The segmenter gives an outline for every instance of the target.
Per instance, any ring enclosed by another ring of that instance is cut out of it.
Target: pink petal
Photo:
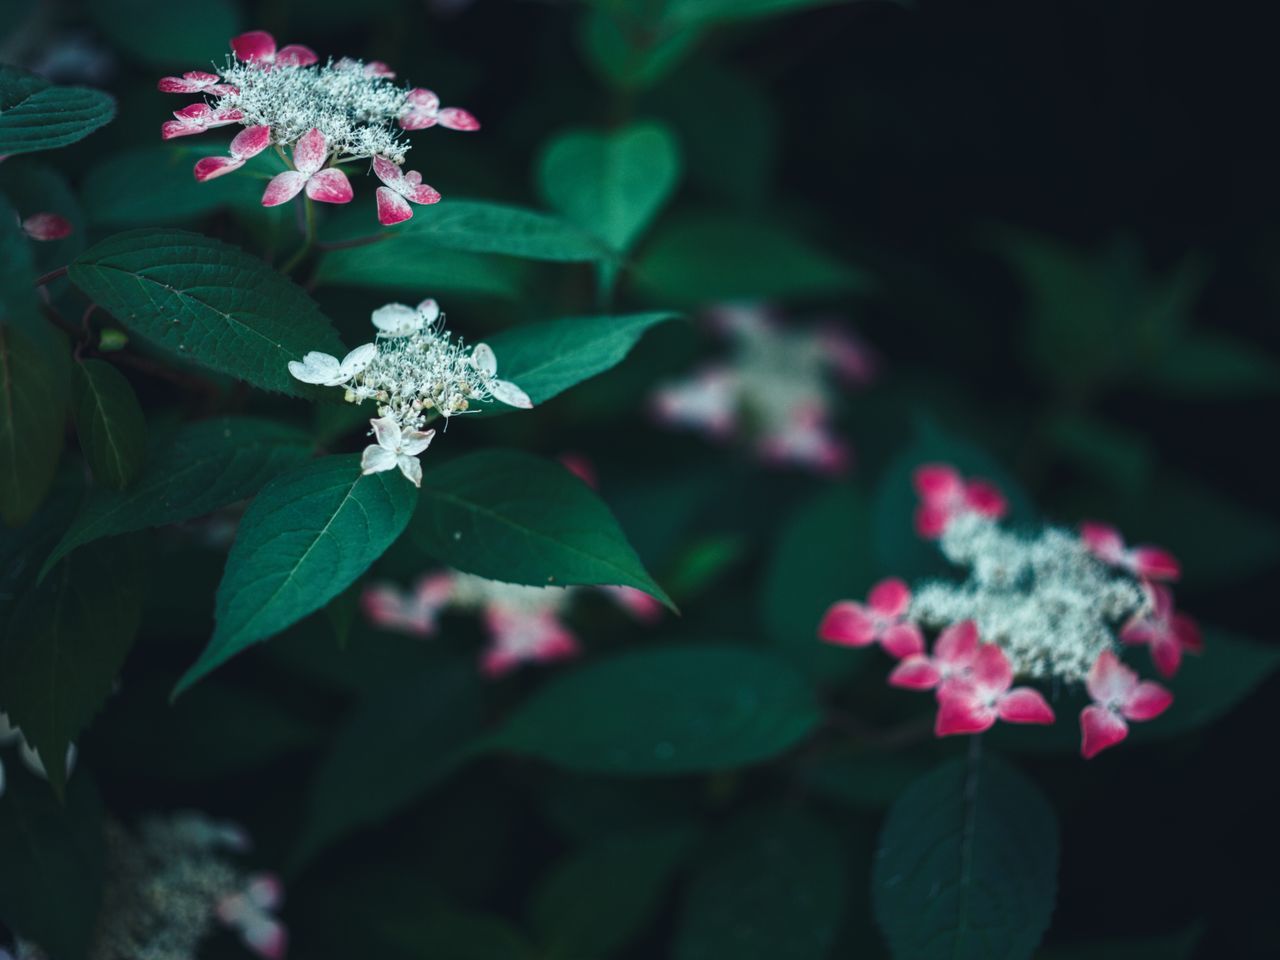
[[[1007,502],[1002,492],[995,486],[987,481],[979,480],[973,480],[967,484],[965,492],[965,502],[970,509],[984,516],[994,519],[998,519],[1004,516],[1007,511]]]
[[[396,75],[385,62],[379,61],[372,61],[364,65],[363,72],[365,76],[389,79],[393,79]]]
[[[414,111],[410,111],[399,118],[398,123],[401,128],[407,131],[414,131],[428,128],[436,125],[437,119],[435,115]]]
[[[935,463],[920,466],[913,472],[913,484],[916,491],[921,497],[929,501],[941,501],[956,498],[963,492],[963,482],[958,472],[949,465]]]
[[[1087,549],[1104,562],[1115,565],[1122,561],[1124,553],[1124,540],[1115,528],[1096,522],[1089,521],[1081,524],[1080,528],[1081,538]]]
[[[1084,708],[1081,714],[1082,745],[1081,752],[1084,759],[1090,759],[1098,753],[1122,741],[1128,735],[1128,727],[1123,718],[1104,707],[1095,704]]]
[[[637,589],[625,586],[609,586],[605,588],[614,599],[621,606],[636,619],[644,623],[653,623],[662,619],[663,609],[661,603],[652,597]]]
[[[818,634],[821,639],[834,644],[857,647],[865,646],[873,642],[876,632],[876,624],[864,606],[854,601],[841,601],[832,605],[826,613],[819,627]]]
[[[315,201],[338,204],[349,203],[353,198],[353,189],[347,177],[341,170],[331,168],[317,172],[308,179],[306,186],[306,195]]]
[[[1139,683],[1130,696],[1122,705],[1121,709],[1123,714],[1127,719],[1135,721],[1145,721],[1153,719],[1165,711],[1173,702],[1173,695],[1161,685],[1149,681]]]
[[[896,578],[888,578],[879,582],[871,589],[868,599],[868,606],[877,614],[886,618],[898,618],[907,611],[911,598],[910,589],[903,580]]]
[[[441,195],[432,186],[425,184],[420,184],[415,186],[407,196],[408,199],[416,203],[426,205],[437,203],[441,200]]]
[[[272,873],[262,873],[250,877],[245,893],[251,903],[261,910],[275,910],[283,903],[284,895],[283,883],[278,876]]]
[[[891,686],[916,690],[925,690],[934,688],[941,680],[940,672],[930,659],[922,655],[912,655],[902,660],[889,675],[888,682]]]
[[[899,659],[923,653],[925,648],[925,643],[923,635],[919,627],[913,623],[899,623],[891,626],[884,630],[880,637],[881,647],[892,656]]]
[[[1040,692],[1028,687],[1020,687],[1011,690],[1000,698],[997,704],[999,717],[1007,722],[1037,724],[1053,724],[1055,717],[1051,708]]]
[[[157,87],[160,92],[173,93],[195,93],[219,85],[220,77],[215,74],[198,71],[185,72],[182,77],[165,77],[158,82]]]
[[[494,648],[484,652],[481,662],[481,668],[484,673],[491,678],[498,678],[508,673],[518,665],[519,661],[515,655],[508,651]]]
[[[203,133],[208,127],[178,120],[172,120],[162,123],[162,139],[166,140],[178,137]]]
[[[245,944],[255,953],[267,960],[283,960],[287,951],[287,934],[285,928],[279,921],[265,915],[260,915],[245,923],[242,929],[242,934]]]
[[[936,539],[941,536],[952,516],[952,511],[944,505],[926,502],[919,505],[915,511],[914,520],[915,530],[920,537],[927,539]]]
[[[270,143],[270,127],[266,125],[256,125],[245,129],[234,137],[230,145],[230,152],[233,157],[243,160],[253,157],[268,147]]]
[[[296,169],[305,174],[313,174],[320,170],[328,156],[327,141],[324,133],[317,128],[311,128],[298,139],[293,148],[293,161]]]
[[[993,726],[997,718],[997,710],[983,701],[972,688],[961,685],[954,685],[940,698],[939,707],[935,723],[935,733],[938,737],[961,734],[980,733]]]
[[[250,31],[233,38],[229,43],[237,59],[244,61],[254,61],[272,58],[276,50],[276,44],[272,35],[264,31]]]
[[[1086,686],[1092,699],[1102,704],[1113,703],[1123,703],[1131,696],[1138,684],[1137,677],[1133,671],[1123,665],[1117,656],[1108,649],[1100,653],[1087,675]]]
[[[981,694],[994,698],[1008,690],[1012,683],[1013,675],[1012,667],[1002,649],[994,644],[982,644],[978,650],[972,665],[972,682]]]
[[[949,626],[943,630],[939,636],[934,649],[934,657],[939,664],[948,667],[963,667],[971,665],[978,651],[979,637],[976,623],[970,619]]]
[[[1182,648],[1175,637],[1170,634],[1165,634],[1151,643],[1150,650],[1152,660],[1157,670],[1163,677],[1170,678],[1174,676],[1179,668],[1182,655]]]
[[[389,187],[381,186],[376,189],[376,199],[379,222],[385,226],[393,225],[413,217],[412,208],[406,199]]]
[[[194,169],[194,177],[200,183],[223,175],[244,166],[245,160],[231,157],[205,157],[196,162]]]
[[[68,237],[74,230],[69,220],[59,214],[48,212],[39,212],[23,220],[21,226],[25,233],[33,239],[39,241],[53,241]]]
[[[275,176],[268,184],[263,194],[262,205],[270,207],[285,203],[297,196],[308,182],[305,174],[295,171],[286,171]]]
[[[440,102],[438,96],[431,90],[424,88],[413,88],[406,96],[406,102],[412,106],[414,110],[429,113],[434,113],[438,110]]]
[[[295,44],[290,44],[280,49],[274,59],[275,64],[283,66],[289,66],[304,67],[315,63],[319,60],[317,54],[307,46]]]
[[[1204,646],[1201,631],[1195,620],[1185,614],[1175,613],[1171,619],[1172,630],[1182,648],[1196,654],[1203,652]]]
[[[438,123],[444,127],[460,131],[475,131],[480,129],[480,123],[472,114],[463,109],[450,107],[439,110],[438,115]]]
[[[1180,564],[1172,554],[1163,549],[1143,546],[1135,548],[1131,551],[1134,572],[1141,577],[1158,580],[1176,581],[1180,576]]]
[[[373,156],[372,165],[375,173],[385,184],[400,193],[404,192],[402,188],[406,178],[401,166],[383,156]]]
[[[416,595],[421,603],[434,607],[444,607],[452,596],[455,587],[455,577],[449,573],[437,573],[425,576],[418,583],[416,589]]]

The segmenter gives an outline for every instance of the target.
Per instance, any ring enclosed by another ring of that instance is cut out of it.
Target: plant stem
[[[43,286],[65,275],[68,271],[68,266],[64,265],[49,272],[39,277],[35,281],[35,286]]]
[[[287,274],[291,273],[313,248],[315,242],[316,224],[314,204],[310,197],[304,196],[305,225],[303,243],[290,259],[281,268],[281,272]]]

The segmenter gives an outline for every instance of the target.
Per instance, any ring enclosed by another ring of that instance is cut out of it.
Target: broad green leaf
[[[680,174],[679,144],[667,128],[657,123],[640,123],[605,134],[583,129],[562,133],[550,142],[542,155],[537,170],[539,188],[547,202],[575,224],[600,238],[607,246],[620,253],[625,252],[659,212],[675,188]]]
[[[952,760],[912,785],[893,806],[881,834],[873,871],[873,899],[876,916],[895,957],[905,960],[1024,960],[1032,955],[1047,928],[1054,908],[1059,841],[1056,819],[1047,801],[1033,784],[998,760]]]
[[[720,23],[794,13],[808,9],[852,2],[854,0],[666,0],[663,16],[664,23],[673,26],[708,26]]]
[[[56,86],[41,78],[14,67],[0,64],[0,155],[20,154],[66,146],[82,139],[111,120],[116,110],[114,98],[101,91],[75,86]]]
[[[556,864],[535,890],[531,911],[532,926],[537,932],[544,960],[584,960],[613,956],[647,925],[658,908],[670,878],[691,845],[695,833],[686,826],[648,828],[614,836],[578,850]]]
[[[143,412],[128,380],[108,362],[86,358],[75,365],[74,390],[75,398],[74,415],[81,447],[97,481],[101,484],[119,490],[126,488],[140,472],[146,455],[146,431]]]
[[[308,459],[311,442],[304,432],[275,422],[253,418],[217,418],[183,425],[173,437],[153,445],[148,455],[146,470],[128,492],[94,491],[47,560],[42,575],[71,550],[100,538],[200,517],[226,505],[254,495],[268,480]]]
[[[559,464],[513,450],[489,450],[466,455],[426,471],[418,509],[410,532],[415,544],[436,559],[463,571],[498,580],[531,585],[613,584],[635,587],[671,606],[671,601],[645,570],[607,506],[584,483]]]
[[[101,801],[91,780],[83,773],[71,781],[64,803],[59,803],[45,784],[24,770],[14,770],[0,801],[0,924],[47,949],[55,960],[80,960],[87,956],[98,917],[105,875],[105,855]]]
[[[0,646],[0,703],[14,725],[20,727],[26,740],[38,750],[54,790],[61,793],[66,781],[65,759],[68,745],[75,740],[107,698],[134,640],[141,618],[145,579],[141,545],[127,538],[90,547],[65,560],[45,582],[18,602],[11,627]]]
[[[597,73],[612,84],[625,90],[639,90],[650,86],[660,80],[695,48],[702,34],[696,29],[679,29],[657,32],[648,24],[628,15],[628,10],[598,7],[584,11],[578,32],[578,42],[584,58]]]
[[[570,318],[514,326],[487,339],[498,360],[498,375],[519,385],[538,406],[567,389],[619,364],[648,329],[660,323],[677,318],[677,314],[668,311],[628,315]],[[486,411],[496,413],[511,409],[495,402],[485,406]]]
[[[175,689],[175,696],[240,651],[275,634],[328,603],[370,567],[406,528],[417,501],[415,487],[397,471],[362,475],[358,454],[320,458],[275,478],[260,491],[242,518],[217,595],[215,633],[196,663],[183,675]]]
[[[302,289],[255,257],[218,240],[185,231],[141,229],[115,235],[90,248],[69,266],[72,282],[132,332],[177,357],[243,380],[257,387],[296,396],[311,395],[289,372],[287,364],[313,349],[340,356],[345,352],[328,320]]]
[[[438,204],[418,209],[413,219],[395,229],[408,237],[416,237],[446,248],[477,253],[503,254],[534,260],[584,262],[609,259],[609,251],[597,240],[577,227],[556,217],[519,207],[475,201],[447,200]]]
[[[469,663],[403,677],[368,694],[346,717],[312,784],[294,865],[305,863],[333,842],[361,828],[386,820],[406,807],[441,780],[464,758],[463,744],[480,729],[481,705],[475,667]]]
[[[852,488],[840,486],[823,493],[804,504],[787,518],[769,565],[760,597],[762,619],[770,637],[787,657],[816,679],[832,680],[847,676],[866,661],[858,651],[832,646],[819,640],[816,632],[824,612],[835,601],[847,599],[862,600],[881,572],[875,563],[870,531],[871,520],[865,502]]]
[[[776,657],[741,647],[694,644],[634,652],[583,667],[549,682],[520,707],[486,743],[491,747],[539,757],[567,769],[626,776],[662,776],[730,769],[760,762],[781,754],[808,736],[820,721],[819,708],[805,679]]]
[[[58,393],[59,378],[43,351],[19,329],[0,324],[0,518],[10,525],[20,525],[37,509],[51,484],[63,444],[64,398]]]
[[[866,275],[775,225],[743,218],[701,215],[666,220],[646,246],[636,267],[638,281],[654,300],[694,307],[718,300],[815,298],[856,292],[870,285]]]
[[[690,882],[673,953],[674,960],[823,960],[829,956],[846,907],[847,875],[839,837],[819,822],[795,811],[767,810],[742,815],[726,827]]]
[[[424,291],[454,292],[486,295],[504,299],[517,299],[522,291],[524,271],[518,261],[445,248],[427,237],[389,234],[387,239],[367,245],[336,249],[325,252],[318,262],[314,276],[319,285],[365,287],[382,290],[408,291],[420,299]]]
[[[198,16],[192,16],[189,7],[166,0],[94,0],[88,9],[97,25],[111,40],[115,46],[129,54],[130,58],[158,67],[178,67],[190,69],[224,53],[227,41],[239,32],[239,18],[231,0],[201,0]]]

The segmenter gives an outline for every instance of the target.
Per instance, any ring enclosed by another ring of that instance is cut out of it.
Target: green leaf
[[[697,644],[639,651],[589,665],[549,682],[519,708],[485,745],[539,757],[567,769],[625,776],[662,776],[730,769],[760,762],[788,750],[809,735],[819,723],[821,712],[806,681],[783,661],[761,652],[738,647]]]
[[[93,546],[64,561],[51,577],[20,601],[14,613],[12,627],[0,648],[0,703],[14,725],[20,727],[26,740],[38,750],[54,790],[61,794],[66,781],[65,752],[106,700],[135,638],[141,618],[145,579],[140,545],[127,538]]]
[[[59,378],[44,353],[18,329],[0,324],[0,518],[10,525],[19,525],[31,516],[43,500],[52,482],[63,444],[64,401],[58,392]]]
[[[288,371],[287,364],[313,349],[341,356],[344,351],[330,323],[303,290],[259,260],[230,245],[198,234],[174,230],[136,230],[114,235],[90,248],[70,265],[70,280],[135,334],[173,355],[243,380],[255,386],[296,396],[311,395]]]
[[[650,86],[660,80],[688,54],[694,49],[702,34],[696,29],[681,29],[657,32],[650,25],[630,16],[628,9],[585,9],[578,33],[578,43],[584,58],[597,73],[613,85],[625,90],[639,90]]]
[[[635,587],[671,606],[670,599],[645,570],[607,506],[589,488],[560,464],[512,450],[487,450],[463,456],[427,471],[411,533],[414,543],[437,560],[464,571],[497,580],[530,585],[623,585]]]
[[[756,811],[739,817],[726,827],[690,882],[673,956],[677,960],[823,960],[830,954],[845,909],[847,880],[840,839],[820,822],[795,811],[780,810]]]
[[[775,225],[737,217],[705,216],[669,218],[646,246],[636,268],[638,281],[651,296],[664,302],[694,307],[718,300],[815,298],[860,291],[870,284],[866,274],[837,260]]]
[[[481,704],[474,665],[466,663],[405,677],[369,693],[344,719],[333,744],[317,772],[311,788],[304,823],[293,862],[295,867],[307,862],[332,842],[371,824],[383,822],[405,808],[451,772],[464,755],[462,745],[478,731],[481,720]]]
[[[1018,960],[1030,957],[1047,929],[1055,902],[1058,853],[1058,830],[1053,810],[1035,786],[1012,769],[995,760],[956,760],[948,762],[917,782],[892,806],[881,835],[873,871],[873,898],[876,917],[896,957],[914,960]]]
[[[694,25],[705,26],[721,23],[793,13],[808,9],[852,2],[854,0],[666,0],[663,22],[671,26],[682,27]]]
[[[598,237],[619,254],[628,250],[669,198],[680,176],[680,159],[677,141],[666,127],[655,123],[640,123],[605,134],[583,129],[565,132],[553,139],[542,154],[537,171],[540,190],[547,202],[574,223]]]
[[[144,463],[146,451],[146,430],[142,409],[128,380],[108,362],[86,358],[75,365],[75,419],[82,449],[98,482],[118,490],[124,489],[136,478]]]
[[[51,351],[56,344],[49,325],[39,312],[35,270],[31,242],[20,226],[18,213],[9,203],[6,197],[0,193],[0,327],[17,328],[36,345]]]
[[[1259,394],[1270,394],[1280,389],[1280,363],[1256,345],[1215,333],[1192,332],[1176,340],[1155,363],[1143,367],[1139,378],[1171,393],[1195,397],[1218,398],[1245,398]]]
[[[609,259],[609,251],[597,240],[577,227],[558,218],[519,207],[474,201],[447,200],[438,204],[419,209],[412,220],[397,227],[396,231],[406,237],[415,237],[449,249],[481,253],[504,254],[533,260],[583,262]],[[388,243],[397,242],[394,235]]]
[[[688,826],[647,828],[611,837],[577,851],[557,863],[536,889],[531,910],[532,927],[537,931],[544,960],[587,960],[613,956],[644,928],[658,908],[668,882],[691,845],[695,833]]]
[[[417,495],[411,483],[395,471],[362,475],[358,454],[320,458],[275,478],[263,488],[244,513],[217,595],[215,633],[198,660],[178,681],[175,696],[240,651],[275,634],[328,603],[365,572],[403,532],[413,512]]]
[[[880,575],[872,552],[869,511],[864,501],[852,488],[840,486],[820,494],[789,515],[769,565],[760,595],[762,620],[769,635],[787,657],[814,679],[837,680],[850,674],[866,661],[858,651],[831,646],[819,640],[816,632],[824,612],[834,602],[845,599],[861,600]]]
[[[275,476],[307,460],[311,444],[305,432],[275,422],[253,418],[217,418],[183,425],[172,438],[153,446],[148,455],[146,471],[127,492],[94,491],[44,565],[42,576],[63,556],[82,545],[103,537],[192,519],[251,496]]]
[[[103,92],[82,87],[56,86],[41,78],[14,67],[0,64],[0,155],[12,155],[62,147],[82,139],[111,120],[116,112],[115,99]]]
[[[239,33],[239,18],[231,0],[201,0],[198,17],[192,17],[190,9],[169,0],[96,0],[87,8],[93,20],[118,48],[134,59],[158,67],[189,67],[204,63],[224,49],[228,39]]]
[[[0,924],[47,949],[55,960],[82,960],[87,956],[98,917],[105,874],[105,852],[101,802],[91,780],[85,774],[74,778],[61,805],[42,782],[33,776],[15,771],[0,800]]]
[[[326,251],[318,262],[314,276],[318,285],[351,286],[412,292],[418,298],[423,290],[485,295],[511,300],[518,299],[522,292],[524,273],[519,262],[480,254],[444,248],[430,238],[409,234],[401,236],[392,234],[376,243]]]
[[[518,384],[538,406],[570,388],[619,364],[648,329],[680,315],[670,312],[653,312],[629,315],[568,318],[512,327],[487,339],[498,360],[500,377]],[[493,402],[484,406],[485,411],[497,413],[512,408]]]

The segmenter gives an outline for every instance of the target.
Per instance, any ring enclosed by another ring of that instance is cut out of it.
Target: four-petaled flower
[[[504,675],[523,662],[552,662],[575,657],[579,651],[579,645],[573,634],[560,621],[553,610],[526,611],[510,610],[498,605],[490,605],[485,612],[485,620],[492,637],[491,644],[482,657],[481,665],[484,672],[491,677]]]
[[[532,409],[534,403],[524,390],[512,382],[496,378],[497,366],[496,357],[491,347],[484,343],[479,343],[472,349],[471,360],[474,367],[488,377],[492,378],[490,392],[493,398],[505,404],[521,409]]]
[[[1128,721],[1148,721],[1158,716],[1172,704],[1172,694],[1159,684],[1147,681],[1140,682],[1136,673],[1122,664],[1112,651],[1103,651],[1094,663],[1086,680],[1086,686],[1094,703],[1083,709],[1080,717],[1082,734],[1082,756],[1087,759],[1123,740],[1128,734]]]
[[[271,874],[260,874],[250,878],[243,891],[224,896],[216,905],[216,914],[223,924],[239,933],[246,947],[267,960],[281,960],[287,953],[287,933],[285,927],[273,914],[283,901],[283,887],[279,879]]]
[[[421,174],[416,171],[404,171],[397,163],[376,155],[373,159],[373,169],[386,186],[377,187],[376,198],[379,222],[387,226],[399,223],[412,217],[413,213],[410,202],[426,205],[438,202],[442,198],[434,188],[422,182]]]
[[[296,169],[280,173],[269,182],[262,197],[262,206],[276,206],[289,201],[305,188],[306,195],[313,200],[338,204],[350,202],[353,196],[353,190],[345,174],[336,168],[322,169],[328,155],[326,136],[318,128],[312,128],[298,139],[293,148],[293,161]]]
[[[435,632],[440,612],[447,606],[454,589],[454,577],[447,573],[433,573],[422,578],[411,592],[402,592],[390,585],[376,585],[366,588],[361,598],[365,613],[374,624],[385,629],[402,631],[420,636],[429,636]]]
[[[935,733],[939,736],[979,733],[991,728],[998,719],[1014,723],[1051,724],[1054,720],[1053,711],[1040,693],[1029,687],[1012,688],[1013,670],[1004,652],[995,644],[982,644],[974,657],[969,674],[963,678],[949,678],[938,689],[939,708],[935,724]]]
[[[421,487],[422,471],[418,456],[427,449],[435,435],[435,430],[403,430],[391,416],[370,420],[377,443],[366,446],[361,459],[362,474],[369,475],[398,467],[403,475],[416,486]]]
[[[1152,659],[1159,673],[1166,678],[1171,677],[1177,672],[1184,651],[1198,654],[1204,651],[1200,628],[1192,618],[1175,610],[1172,591],[1163,585],[1149,584],[1150,609],[1146,614],[1136,617],[1123,627],[1120,633],[1121,642],[1132,645],[1149,645]]]
[[[944,464],[926,464],[917,468],[913,475],[914,486],[921,499],[915,515],[915,529],[922,538],[935,539],[941,536],[947,525],[953,518],[964,513],[973,512],[992,519],[1002,518],[1007,510],[1007,501],[999,489],[989,482],[981,479],[965,480],[954,467]]]
[[[214,110],[208,103],[193,103],[173,113],[175,120],[167,121],[162,124],[162,140],[202,133],[210,129],[240,122],[245,118],[241,110],[233,108]]]
[[[270,128],[264,124],[246,128],[233,138],[229,147],[230,157],[205,157],[196,162],[194,169],[195,179],[201,182],[218,177],[242,167],[247,160],[266,149],[270,143]]]
[[[291,374],[297,379],[306,383],[327,386],[337,386],[348,382],[357,374],[366,368],[378,352],[376,344],[364,344],[349,352],[342,361],[323,352],[313,351],[306,354],[301,361],[290,361],[287,366]]]
[[[967,679],[971,675],[980,646],[977,626],[972,620],[966,620],[946,627],[938,636],[931,657],[919,652],[902,660],[889,675],[888,681],[891,685],[906,689],[923,690],[937,688],[950,681]]]
[[[53,241],[62,239],[70,235],[73,231],[72,225],[68,219],[58,214],[50,212],[39,212],[19,221],[22,229],[31,239],[39,241]]]
[[[412,336],[437,321],[440,315],[440,308],[434,299],[429,298],[423,300],[414,308],[398,303],[387,304],[373,311],[371,321],[382,336],[396,338]]]
[[[266,31],[256,30],[244,33],[232,39],[230,45],[237,59],[269,69],[274,66],[304,67],[316,63],[319,58],[314,51],[303,45],[291,44],[277,50],[275,38]]]
[[[461,131],[474,131],[480,129],[480,123],[471,113],[463,109],[451,107],[441,108],[439,98],[433,91],[423,88],[414,88],[407,94],[406,101],[407,108],[398,121],[402,129],[413,131],[428,128],[438,124],[444,127]]]
[[[1109,565],[1124,569],[1141,579],[1176,581],[1180,575],[1180,565],[1172,554],[1161,548],[1145,545],[1128,548],[1122,536],[1115,528],[1097,522],[1086,522],[1081,525],[1081,537],[1084,544],[1096,557]]]
[[[158,83],[158,91],[169,93],[207,93],[218,96],[239,92],[235,86],[223,82],[219,75],[201,71],[185,72],[181,77],[164,77]]]
[[[834,644],[857,647],[865,646],[878,641],[887,652],[899,659],[924,653],[924,640],[920,628],[906,617],[912,595],[906,583],[896,578],[888,578],[877,583],[871,590],[865,605],[854,601],[840,601],[831,606],[820,624],[819,637]]]

